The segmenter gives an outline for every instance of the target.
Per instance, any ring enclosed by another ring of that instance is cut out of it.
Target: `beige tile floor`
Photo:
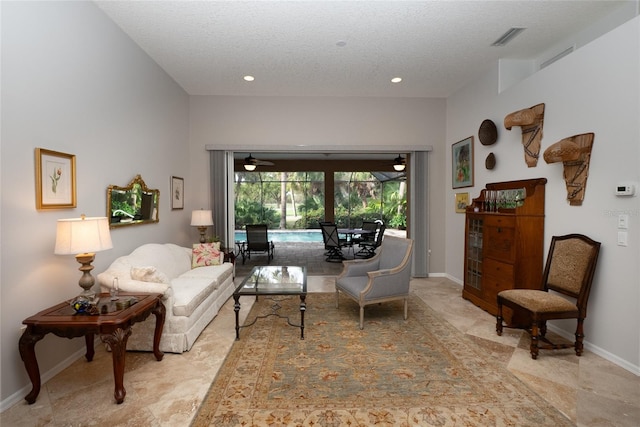
[[[125,383],[127,394],[124,404],[116,405],[113,396],[113,381],[110,355],[99,345],[93,362],[88,363],[81,359],[44,384],[37,400],[32,406],[22,401],[0,414],[0,426],[105,426],[120,425],[143,426],[187,426],[191,421],[234,340],[234,316],[231,298],[203,333],[190,351],[180,355],[166,354],[162,362],[157,362],[150,353],[127,352]],[[487,350],[487,354],[502,362],[514,374],[579,426],[640,426],[640,378],[588,351],[580,359],[570,350],[543,352],[535,362],[529,356],[527,335],[521,331],[507,329],[501,338],[495,335],[495,318],[461,298],[461,286],[442,278],[412,280],[412,290],[444,318]],[[333,292],[333,278],[325,276],[309,276],[309,292]],[[246,315],[252,300],[248,298],[243,304],[242,314]]]

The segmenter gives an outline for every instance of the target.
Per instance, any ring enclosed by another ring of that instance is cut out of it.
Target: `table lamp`
[[[192,211],[191,226],[197,227],[200,233],[200,243],[205,243],[205,235],[207,227],[213,225],[212,214],[212,210],[205,210],[201,209]]]
[[[95,258],[95,252],[106,250],[113,247],[110,235],[108,217],[87,217],[83,214],[81,218],[61,219],[57,221],[56,241],[54,253],[59,255],[76,254],[76,260],[82,265],[79,269],[83,273],[79,281],[79,286],[84,289],[75,300],[85,300],[92,304],[97,303],[98,296],[92,288],[95,283],[95,279],[89,272],[94,268],[91,264]]]

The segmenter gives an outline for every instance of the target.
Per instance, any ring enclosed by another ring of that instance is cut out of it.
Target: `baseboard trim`
[[[640,366],[634,365],[623,359],[585,340],[583,344],[585,349],[622,368],[632,373],[637,376],[640,376]],[[573,333],[568,332],[550,323],[548,325],[548,330],[553,332],[570,341],[574,341],[575,337]]]
[[[85,357],[86,349],[84,346],[46,372],[41,374],[41,387],[44,387],[47,381],[54,377],[79,359]],[[24,397],[31,391],[32,385],[29,380],[28,384],[17,391],[0,402],[0,413],[3,412],[21,401],[24,401]],[[99,343],[99,339],[96,339],[95,346]],[[33,405],[37,405],[37,399],[35,404]]]

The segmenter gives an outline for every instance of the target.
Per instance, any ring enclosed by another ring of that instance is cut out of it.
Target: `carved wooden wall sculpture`
[[[585,133],[563,139],[547,148],[544,153],[544,158],[547,163],[563,162],[564,172],[563,172],[567,190],[567,199],[571,205],[581,205],[585,194],[591,153],[594,137],[594,133]]]
[[[522,143],[524,147],[525,155],[525,161],[528,167],[536,167],[541,146],[541,141],[543,133],[543,125],[545,104],[543,103],[527,109],[520,110],[507,115],[504,120],[504,125],[507,130],[511,130],[512,126],[520,126],[522,131]]]

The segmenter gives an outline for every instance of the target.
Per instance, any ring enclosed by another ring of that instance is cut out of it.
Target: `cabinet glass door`
[[[483,219],[470,219],[468,222],[469,229],[467,234],[468,238],[467,247],[466,274],[466,278],[465,285],[478,290],[482,289],[481,283],[482,277],[482,262],[483,240]]]

